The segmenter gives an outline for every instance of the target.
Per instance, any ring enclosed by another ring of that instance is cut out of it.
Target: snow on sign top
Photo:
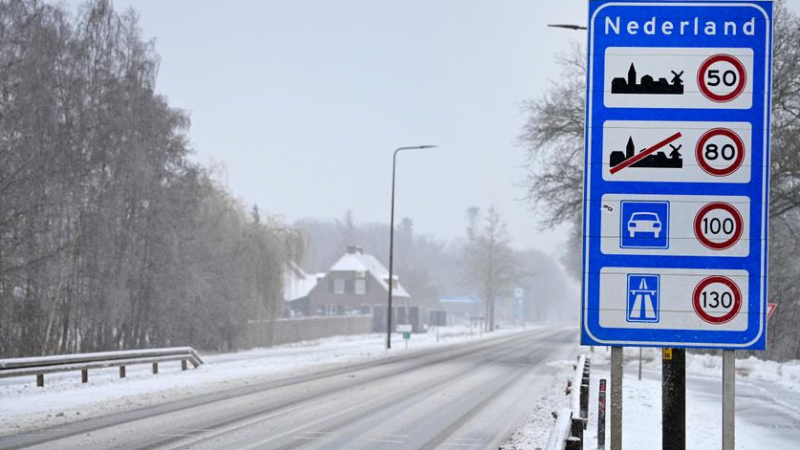
[[[582,344],[591,345],[765,349],[766,323],[769,136],[772,42],[772,1],[626,1],[590,0],[589,28],[584,205],[584,236]]]

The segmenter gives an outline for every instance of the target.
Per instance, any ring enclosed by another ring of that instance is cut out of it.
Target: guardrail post
[[[571,422],[571,430],[570,437],[577,439],[581,443],[581,447],[577,448],[582,448],[583,439],[585,422],[582,418],[572,417]]]
[[[590,375],[590,371],[591,363],[589,358],[586,358],[585,360],[580,389],[580,416],[584,419],[588,419],[589,397]],[[588,426],[588,420],[584,420],[584,428]]]
[[[155,375],[159,374],[158,373],[158,363],[153,363],[152,366],[152,373]]]
[[[84,368],[82,369],[81,370],[81,379],[82,383],[88,383],[88,369]]]
[[[124,366],[120,366],[119,369],[119,377],[122,378],[126,378],[126,367]]]
[[[184,371],[188,370],[187,360],[181,360],[181,370]]]
[[[44,374],[37,374],[36,377],[36,381],[37,387],[44,387]]]
[[[582,441],[574,437],[571,437],[566,440],[566,443],[565,450],[583,450],[583,448]]]
[[[580,415],[583,419],[588,418],[589,389],[588,380],[585,380],[583,384],[581,385],[580,390]]]

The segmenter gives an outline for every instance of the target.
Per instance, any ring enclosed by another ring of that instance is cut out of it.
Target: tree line
[[[800,160],[796,147],[800,139],[800,33],[800,17],[788,9],[785,0],[775,2],[773,84],[771,135],[770,255],[769,300],[779,305],[769,325],[767,356],[777,359],[800,359],[800,329],[796,325],[800,319],[800,194]],[[584,122],[587,63],[583,46],[575,45],[571,53],[559,56],[558,61],[563,70],[560,78],[541,98],[525,102],[524,108],[528,116],[520,137],[520,143],[526,153],[528,170],[524,185],[531,206],[542,212],[547,224],[572,223],[573,230],[565,263],[576,278],[580,279],[582,188],[584,150]]]
[[[117,13],[108,0],[90,0],[74,15],[63,6],[32,0],[0,0],[0,357],[181,345],[216,350],[234,349],[241,344],[240,328],[251,318],[277,318],[282,308],[281,279],[284,263],[298,255],[303,244],[296,232],[274,219],[262,219],[256,209],[249,213],[215,181],[212,171],[190,161],[189,117],[155,92],[159,60],[152,41],[144,40],[135,12]]]

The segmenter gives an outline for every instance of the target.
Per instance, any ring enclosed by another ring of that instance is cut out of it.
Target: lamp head
[[[548,27],[556,28],[560,28],[572,30],[576,31],[579,30],[587,30],[587,27],[579,25],[571,24],[548,24]]]

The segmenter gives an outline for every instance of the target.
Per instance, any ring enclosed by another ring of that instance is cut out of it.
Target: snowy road
[[[483,449],[498,446],[554,384],[557,371],[544,363],[572,358],[576,348],[576,334],[571,330],[536,330],[475,342],[471,342],[269,382],[225,392],[202,396],[27,434],[0,438],[0,448],[73,449],[335,449],[362,450],[391,449]]]

